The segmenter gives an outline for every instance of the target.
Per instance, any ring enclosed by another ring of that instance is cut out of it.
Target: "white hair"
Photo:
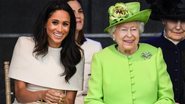
[[[139,27],[140,34],[144,32],[144,24],[145,26],[144,22],[138,22],[140,26]]]
[[[139,23],[139,32],[142,33],[144,32],[144,22],[138,22],[140,21],[136,22]],[[110,33],[112,36],[115,31],[117,27],[117,25],[114,26],[109,29],[109,35]]]

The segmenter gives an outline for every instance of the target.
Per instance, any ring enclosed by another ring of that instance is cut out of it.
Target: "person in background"
[[[43,9],[38,18],[36,22],[35,28],[32,37],[26,37],[24,36],[19,38],[15,46],[11,63],[10,67],[9,76],[15,80],[15,90],[16,100],[14,104],[20,103],[25,104],[74,104],[77,91],[82,90],[83,84],[83,67],[84,65],[83,52],[75,40],[75,35],[76,23],[75,16],[72,9],[65,1],[59,0],[50,0],[46,6]]]
[[[153,1],[148,0],[148,1],[151,5],[152,12],[151,19],[161,21],[163,25],[164,29],[160,37],[155,38],[151,38],[145,41],[144,42],[148,43],[156,47],[160,47],[161,48],[163,53],[164,59],[167,65],[167,70],[169,74],[172,81],[173,86],[174,96],[176,104],[185,104],[185,56],[185,0],[151,0]]]
[[[166,65],[163,58],[161,49],[150,45],[149,44],[139,43],[140,35],[144,30],[144,24],[148,21],[151,11],[150,9],[140,10],[140,2],[126,2],[128,3],[119,2],[114,5],[110,6],[108,10],[109,16],[109,26],[104,30],[111,34],[113,39],[116,43],[105,48],[93,56],[91,68],[91,76],[89,82],[89,88],[87,96],[85,98],[85,104],[174,104],[172,84],[169,76],[166,70]]]
[[[75,101],[75,104],[83,104],[84,102],[84,96],[88,95],[87,94],[88,86],[88,82],[90,74],[90,66],[93,54],[97,52],[102,49],[102,47],[100,43],[100,42],[95,41],[91,39],[85,37],[84,34],[83,30],[84,26],[84,11],[82,7],[82,3],[81,0],[67,0],[69,5],[70,5],[73,10],[74,13],[76,18],[76,29],[75,36],[76,42],[80,45],[84,52],[85,59],[84,74],[83,79],[84,77],[83,87],[83,91],[78,91],[77,94]]]

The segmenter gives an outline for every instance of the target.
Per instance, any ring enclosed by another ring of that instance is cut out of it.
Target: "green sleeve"
[[[91,67],[91,76],[89,80],[89,84],[88,93],[86,97],[85,98],[85,104],[106,104],[104,103],[103,102],[103,93],[102,89],[103,91],[102,78],[103,77],[102,74],[103,76],[102,70],[103,70],[101,65],[100,60],[98,56],[98,54],[95,54],[93,57]]]
[[[157,71],[158,75],[158,98],[157,102],[153,103],[156,104],[175,104],[174,100],[174,96],[172,87],[172,83],[170,78],[166,69],[167,69],[166,64],[163,58],[162,52],[160,48],[158,48],[158,50],[156,58]]]

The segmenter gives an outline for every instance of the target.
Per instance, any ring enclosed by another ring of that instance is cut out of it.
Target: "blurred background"
[[[1,65],[0,74],[0,104],[6,104],[5,102],[5,98],[4,91],[5,93],[4,78],[3,61],[7,61],[6,60],[10,61],[12,56],[13,49],[18,37],[24,35],[28,36],[32,34],[33,25],[41,9],[45,4],[49,0],[0,0],[0,67]],[[108,13],[107,11],[109,6],[115,4],[116,2],[139,1],[141,4],[141,8],[144,9],[149,7],[149,5],[143,0],[82,0],[83,6],[83,8],[85,12],[85,32],[86,36],[90,38],[98,41],[101,42],[103,47],[105,47],[113,43],[113,42],[109,35],[103,32],[104,28],[108,26]],[[159,21],[157,21],[149,20],[148,24],[145,25],[145,30],[141,37],[141,42],[149,37],[155,37],[159,36],[159,33],[163,30],[162,25]],[[12,92],[12,96],[13,98],[13,94]]]

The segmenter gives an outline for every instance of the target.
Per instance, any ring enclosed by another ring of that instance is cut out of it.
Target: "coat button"
[[[177,80],[179,79],[175,79],[175,82],[179,81]]]
[[[134,90],[132,91],[133,95],[136,91]]]
[[[129,56],[128,55],[128,59],[131,59],[133,57]]]
[[[132,64],[130,61],[129,63],[130,67]]]
[[[131,70],[130,68],[130,72],[133,72],[132,68]]]
[[[176,93],[178,90],[178,88],[175,88]]]
[[[131,76],[131,79],[135,78],[133,77],[135,76]]]
[[[178,71],[178,69],[174,69],[174,71]]]
[[[133,82],[131,83],[132,87],[135,83]]]

